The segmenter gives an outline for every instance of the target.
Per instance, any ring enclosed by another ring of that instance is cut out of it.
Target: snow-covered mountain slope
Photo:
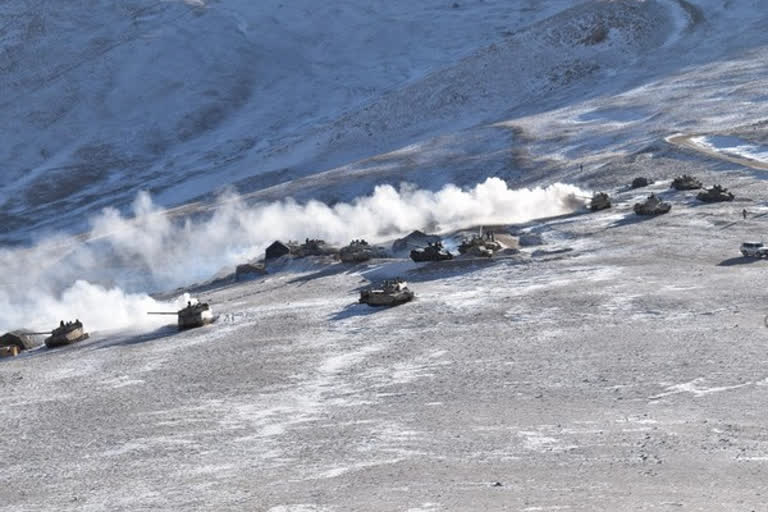
[[[386,173],[329,188],[324,199],[349,199],[382,180],[397,183],[404,177],[432,189],[452,181],[470,185],[496,173],[527,184],[545,177],[551,181],[573,160],[590,159],[598,164],[648,143],[660,126],[658,116],[666,108],[699,108],[698,90],[716,86],[734,64],[713,65],[712,61],[759,50],[764,35],[756,29],[763,13],[757,4],[733,6],[712,0],[697,5],[673,0],[507,2],[498,1],[446,2],[431,0],[414,7],[408,2],[197,2],[69,2],[64,6],[11,0],[0,6],[2,31],[0,112],[7,121],[0,158],[3,171],[2,238],[20,242],[44,228],[83,230],[85,218],[107,205],[126,208],[139,190],[150,190],[161,205],[177,205],[231,184],[255,197],[276,198],[289,191],[311,198],[313,191],[295,180],[325,172],[356,173],[378,155],[409,154],[409,158],[389,160]],[[445,150],[469,156],[465,163],[451,167],[438,157]],[[629,142],[609,133],[629,127],[645,134]],[[692,89],[683,97],[662,104],[655,99],[677,95],[681,79]],[[751,24],[739,37],[730,30],[742,18]],[[412,169],[413,160],[434,171],[421,178]],[[509,137],[513,134],[525,133],[525,143]],[[611,108],[590,108],[589,100]],[[750,84],[758,72],[750,65]]]
[[[279,158],[272,156],[278,148],[303,139],[314,127],[333,120],[386,92],[423,77],[428,71],[452,65],[458,58],[565,7],[567,1],[523,2],[513,8],[501,1],[480,2],[456,8],[434,0],[413,7],[410,2],[246,2],[69,2],[62,4],[11,0],[0,5],[0,91],[0,111],[6,120],[0,159],[3,176],[3,230],[7,235],[49,222],[53,212],[79,215],[109,204],[126,204],[140,188],[163,193],[163,204],[174,204],[226,183],[281,167]],[[314,149],[288,159],[309,165]],[[203,180],[187,187],[183,182],[203,175]]]
[[[34,350],[0,361],[0,459],[7,482],[0,487],[0,511],[211,510],[286,512],[513,510],[762,510],[768,454],[766,395],[765,260],[740,257],[740,242],[762,239],[768,219],[768,123],[766,10],[759,0],[468,1],[343,0],[134,2],[7,0],[0,4],[0,173],[0,268],[0,333],[12,328],[49,329],[63,319],[81,318],[92,336],[70,347]],[[354,265],[323,258],[275,262],[266,275],[236,282],[233,265],[260,255],[270,240],[321,236],[338,244],[363,236],[380,244],[415,228],[440,231],[452,248],[464,234],[491,225],[498,235],[520,236],[520,253],[425,264],[397,256]],[[401,307],[375,310],[356,303],[360,289],[395,275],[407,279],[417,298]],[[191,297],[210,302],[219,320],[204,328],[181,332],[146,310],[174,310]],[[706,205],[693,192],[669,189],[669,179],[684,172],[727,187],[737,196],[733,202]],[[669,214],[639,218],[632,206],[652,192],[672,204]],[[608,191],[613,209],[590,214],[581,204],[591,188]],[[633,176],[651,176],[657,183],[631,191],[627,185]],[[242,192],[214,198],[216,190],[231,183]]]
[[[758,21],[766,17],[757,4],[672,0],[578,2],[507,3],[484,1],[446,6],[435,1],[412,8],[402,1],[381,5],[339,2],[318,6],[311,3],[173,2],[123,4],[72,2],[58,10],[46,3],[3,3],[3,117],[15,120],[0,149],[3,166],[1,225],[5,242],[43,241],[24,252],[0,252],[0,259],[13,276],[2,290],[4,297],[18,296],[12,289],[59,294],[80,279],[135,292],[187,285],[257,255],[270,239],[325,235],[341,243],[345,237],[393,235],[427,225],[405,226],[401,219],[442,218],[451,212],[424,212],[429,202],[410,203],[389,188],[374,194],[376,185],[407,182],[429,192],[454,184],[473,190],[489,176],[501,177],[514,187],[573,182],[585,189],[620,185],[639,167],[685,167],[686,155],[666,141],[676,132],[742,131],[767,115],[763,93],[765,37]],[[248,209],[247,204],[291,198],[337,204],[332,210],[283,204]],[[538,207],[502,217],[507,222],[526,220],[553,210]],[[91,220],[105,205],[124,212],[134,207],[140,217],[133,226],[112,209]],[[234,184],[242,196],[213,202],[214,193]],[[395,223],[381,197],[406,210]],[[93,230],[88,247],[65,235]],[[18,263],[30,260],[43,261],[35,272],[23,272]],[[184,217],[202,215],[202,224],[184,225]],[[469,224],[487,222],[487,215],[462,219]],[[139,190],[150,190],[154,204],[142,196],[134,203]],[[224,211],[208,221],[204,215],[222,205]],[[186,263],[184,254],[194,255],[195,269]],[[128,263],[131,277],[114,267]],[[166,217],[157,207],[177,207]],[[343,215],[362,215],[362,219],[345,220]]]

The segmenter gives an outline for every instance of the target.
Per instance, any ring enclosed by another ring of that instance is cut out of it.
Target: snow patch
[[[710,135],[712,136],[701,136],[691,137],[690,141],[707,150],[716,152],[731,156],[739,157],[764,163],[768,163],[768,146],[755,144],[738,137],[730,136]]]

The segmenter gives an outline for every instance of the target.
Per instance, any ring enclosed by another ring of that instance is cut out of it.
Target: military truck
[[[377,306],[393,306],[405,303],[413,299],[415,295],[407,286],[407,282],[397,277],[396,279],[383,281],[380,286],[364,290],[361,289],[359,303],[363,304],[367,304],[372,307]]]
[[[735,197],[734,194],[730,193],[727,189],[718,184],[704,190],[697,194],[697,199],[704,202],[718,202],[733,201]]]
[[[687,174],[683,174],[674,178],[671,183],[671,188],[681,191],[684,190],[693,190],[702,188],[702,182],[692,176]]]
[[[59,327],[55,329],[49,334],[52,334],[43,341],[47,348],[52,348],[72,344],[87,339],[89,335],[84,329],[82,322],[77,319],[73,322],[67,322],[61,321]]]
[[[431,241],[424,249],[415,249],[410,251],[410,258],[415,262],[438,261],[449,260],[453,259],[453,255],[443,248],[442,242],[438,241],[433,243]]]
[[[608,194],[604,192],[596,192],[591,199],[589,207],[591,211],[597,211],[610,208],[612,205],[610,198]]]
[[[638,215],[656,215],[668,213],[672,207],[670,203],[661,201],[656,195],[651,193],[646,200],[640,203],[636,203],[633,207],[634,212]]]

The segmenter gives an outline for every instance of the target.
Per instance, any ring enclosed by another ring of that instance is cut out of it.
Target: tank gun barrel
[[[44,332],[26,332],[23,334],[30,335],[48,335],[52,334],[52,331],[46,331]]]
[[[148,315],[176,315],[179,313],[175,312],[147,312]]]

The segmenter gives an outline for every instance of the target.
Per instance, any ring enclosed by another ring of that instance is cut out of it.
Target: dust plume
[[[173,289],[208,279],[217,273],[261,255],[265,247],[274,240],[321,238],[336,244],[344,244],[356,237],[380,243],[419,228],[442,232],[483,224],[508,224],[567,213],[583,206],[582,197],[588,194],[574,186],[557,184],[545,188],[511,189],[500,179],[490,178],[470,189],[449,185],[435,192],[404,185],[398,189],[388,185],[377,186],[371,195],[331,206],[314,200],[301,204],[290,199],[274,203],[249,205],[237,194],[228,193],[220,197],[211,215],[204,219],[175,219],[153,203],[148,193],[139,193],[128,216],[109,208],[90,221],[91,229],[86,239],[62,236],[53,237],[28,248],[0,250],[0,263],[7,273],[0,287],[0,330],[19,327],[39,328],[57,324],[59,320],[79,318],[93,329],[148,325],[159,320],[146,317],[147,310],[166,309],[174,305],[158,303],[145,292]]]

